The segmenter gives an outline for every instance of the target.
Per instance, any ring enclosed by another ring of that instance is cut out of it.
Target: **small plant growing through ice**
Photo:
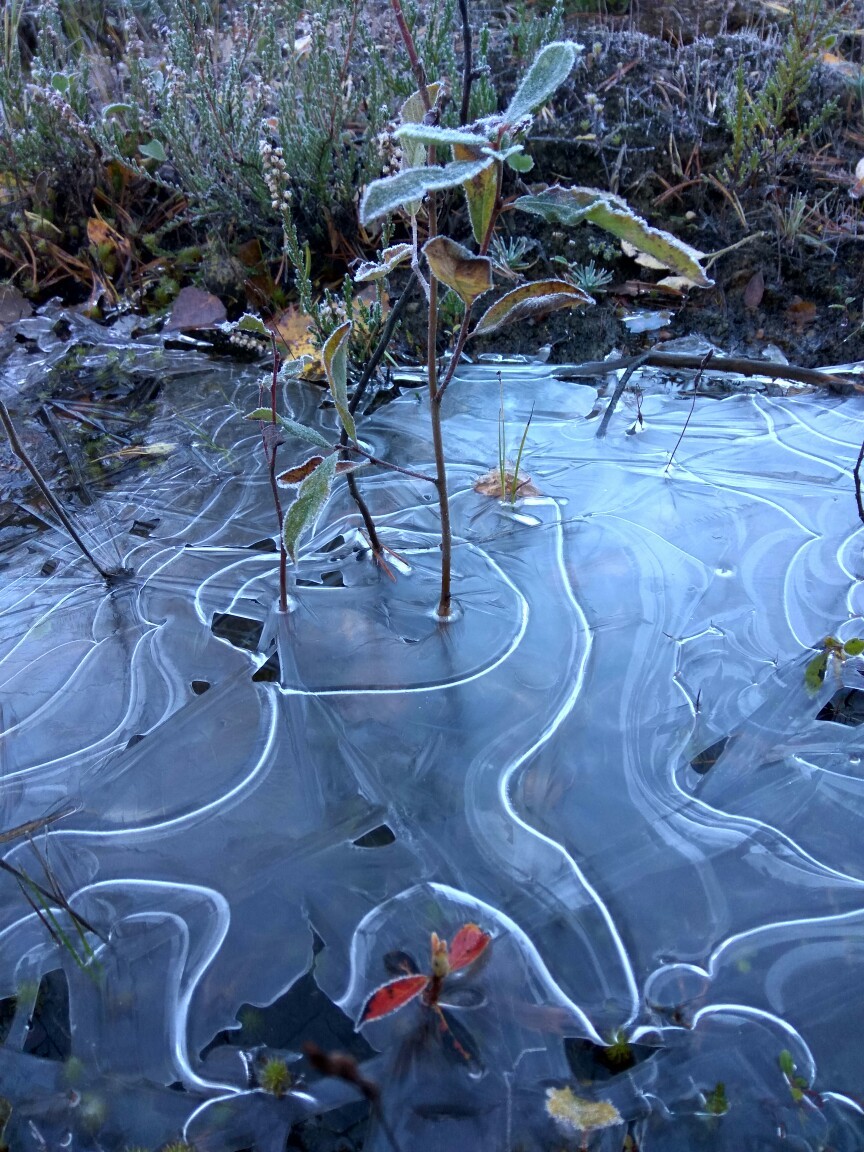
[[[524,283],[511,289],[476,318],[476,302],[493,289],[492,245],[502,213],[514,208],[565,226],[590,222],[641,250],[700,287],[712,284],[699,264],[700,254],[667,233],[652,228],[615,195],[591,188],[553,186],[512,200],[502,193],[505,168],[525,175],[534,165],[525,152],[525,141],[536,114],[567,79],[582,47],[572,42],[554,42],[540,50],[504,111],[478,120],[453,128],[441,124],[447,101],[447,84],[428,80],[399,1],[390,2],[418,89],[404,103],[395,135],[401,147],[401,170],[369,184],[359,206],[361,223],[366,229],[383,219],[389,236],[396,216],[407,222],[410,240],[385,247],[377,262],[365,264],[355,273],[355,282],[382,281],[400,264],[409,264],[422,290],[427,306],[426,372],[435,473],[433,478],[440,512],[441,581],[437,612],[440,619],[450,618],[452,539],[441,412],[442,404],[469,337],[492,334],[520,320],[593,303],[592,296],[569,280],[554,278]],[[308,461],[294,501],[280,520],[287,553],[291,556],[302,531],[314,520],[323,505],[338,469],[333,451]],[[356,454],[360,448],[347,391],[347,347],[353,323],[349,319],[328,338],[323,353],[334,402],[343,429],[341,457]],[[439,231],[439,193],[458,189],[464,193],[476,251]],[[464,306],[452,354],[446,368],[439,372],[437,349],[440,320],[439,286],[454,292]],[[462,108],[467,111],[472,77],[470,62],[464,71]],[[270,413],[252,414],[276,427],[275,399]],[[516,254],[519,237],[510,241],[510,252]],[[277,483],[275,467],[270,467],[275,494]],[[267,433],[275,445],[276,433]]]
[[[707,1093],[705,1097],[705,1112],[714,1116],[718,1116],[726,1114],[729,1110],[729,1103],[725,1088],[724,1082],[718,1082],[710,1093]]]
[[[829,666],[832,666],[837,674],[847,658],[864,655],[864,638],[854,638],[843,642],[830,635],[821,642],[817,655],[808,662],[805,668],[805,685],[811,694],[818,692],[824,682]]]
[[[389,970],[402,973],[376,990],[367,1001],[360,1016],[360,1025],[381,1019],[419,997],[421,1003],[432,1015],[437,1025],[436,1033],[448,1052],[462,1062],[472,1065],[479,1062],[476,1046],[469,1032],[450,1015],[440,1001],[447,977],[472,965],[483,955],[491,941],[491,935],[472,922],[460,927],[450,946],[433,931],[430,940],[431,961],[429,974],[420,973],[413,958],[406,952],[389,953],[385,958],[385,965]]]
[[[288,1092],[292,1085],[292,1076],[284,1060],[270,1057],[266,1060],[257,1075],[258,1083],[262,1090],[280,1099]]]
[[[784,1049],[779,1053],[778,1064],[787,1084],[792,1098],[795,1103],[801,1103],[810,1092],[808,1081],[802,1076],[797,1073],[797,1068],[790,1050]]]

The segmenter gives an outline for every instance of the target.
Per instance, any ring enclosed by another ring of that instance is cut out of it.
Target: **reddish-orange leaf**
[[[474,962],[483,952],[490,942],[491,936],[474,923],[467,923],[457,933],[449,949],[449,966],[451,971],[456,971]]]
[[[323,462],[323,458],[319,455],[313,455],[301,464],[290,469],[277,476],[277,481],[280,486],[294,486],[298,485],[305,479]]]
[[[429,982],[429,978],[421,974],[398,978],[380,987],[367,1001],[360,1018],[360,1024],[373,1020],[379,1019],[397,1010],[421,993]]]

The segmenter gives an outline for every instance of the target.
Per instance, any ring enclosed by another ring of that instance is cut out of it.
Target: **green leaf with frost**
[[[484,156],[476,160],[450,163],[442,167],[437,166],[407,169],[393,176],[372,182],[367,188],[362,200],[360,210],[360,220],[364,226],[379,218],[413,202],[421,201],[426,193],[457,187],[474,177],[494,163],[492,158]]]
[[[308,526],[314,522],[328,498],[336,472],[337,454],[332,452],[300,485],[297,496],[286,512],[283,524],[283,540],[286,551],[292,560],[296,563],[296,550],[299,539]]]
[[[55,72],[51,78],[51,87],[57,92],[62,95],[67,95],[70,85],[70,78],[62,72]]]
[[[351,440],[356,441],[356,429],[354,420],[348,406],[347,389],[348,361],[348,346],[352,325],[350,320],[342,324],[331,333],[322,350],[322,358],[330,389],[341,422]]]
[[[130,113],[134,110],[132,105],[120,102],[116,102],[104,106],[102,110],[102,118],[105,120],[112,116]]]
[[[587,221],[632,244],[640,251],[652,256],[665,267],[686,277],[698,287],[711,287],[714,283],[706,274],[699,263],[703,254],[666,232],[652,227],[643,219],[635,214],[623,199],[612,194],[589,188],[566,188],[556,185],[537,194],[520,197],[514,207],[542,217],[550,222],[571,226]]]
[[[419,89],[407,98],[400,110],[400,120],[403,125],[411,123],[420,124],[425,119],[426,109]],[[401,167],[405,169],[424,166],[426,162],[426,149],[423,144],[406,138],[402,146],[403,158]],[[431,106],[435,105],[441,85],[437,82],[427,85],[427,92]]]
[[[277,414],[277,420],[281,428],[294,437],[322,449],[332,449],[333,445],[322,435],[317,431],[289,418]],[[272,419],[271,409],[267,407],[260,407],[247,414],[244,419],[270,423]]]
[[[313,357],[304,354],[297,358],[284,360],[279,369],[278,376],[281,381],[288,381],[295,380],[301,377],[311,365],[315,362]]]
[[[353,276],[355,283],[382,280],[400,264],[411,257],[413,250],[412,244],[401,243],[386,248],[382,251],[379,262],[366,262],[360,265]]]
[[[477,324],[471,336],[487,335],[498,330],[504,325],[529,318],[544,316],[553,311],[594,303],[593,298],[581,289],[566,281],[559,280],[532,281],[507,293],[487,310]]]
[[[167,162],[167,155],[161,142],[155,139],[146,143],[139,145],[139,152],[146,157],[162,163]]]
[[[489,142],[486,137],[465,129],[456,129],[445,127],[428,125],[421,123],[405,123],[393,134],[403,142],[408,141],[425,145],[445,147],[460,144],[464,146],[477,147],[486,146]]]
[[[552,42],[540,51],[521,83],[504,115],[504,119],[511,124],[532,112],[547,101],[569,76],[581,46],[574,42]]]
[[[527,173],[533,169],[534,165],[533,159],[528,155],[523,153],[519,154],[507,156],[506,161],[507,165],[513,170],[521,174]]]
[[[236,324],[237,330],[259,334],[263,336],[269,337],[269,332],[262,320],[256,315],[249,313],[244,313],[239,319]]]

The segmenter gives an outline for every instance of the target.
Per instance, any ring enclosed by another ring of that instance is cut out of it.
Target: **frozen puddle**
[[[136,569],[136,579],[107,591],[59,538],[43,533],[20,548],[0,591],[0,793],[4,830],[75,804],[51,832],[6,846],[6,860],[45,885],[44,863],[97,935],[85,933],[93,958],[62,911],[52,910],[71,947],[58,947],[10,874],[0,873],[0,994],[5,1000],[2,1093],[13,1105],[5,1140],[15,1149],[155,1147],[180,1138],[207,1152],[283,1149],[290,1126],[360,1099],[348,1083],[320,1078],[298,1053],[305,1040],[351,1049],[382,1090],[383,1113],[404,1152],[435,1146],[508,1152],[580,1145],[619,1150],[629,1132],[641,1150],[862,1147],[864,1122],[859,1105],[864,965],[864,735],[852,708],[861,678],[856,660],[830,662],[821,689],[807,691],[804,668],[825,636],[861,637],[862,540],[851,474],[864,433],[861,400],[819,396],[701,398],[667,469],[690,404],[656,389],[641,401],[641,435],[626,402],[598,442],[595,389],[556,380],[551,366],[466,365],[445,402],[455,536],[456,621],[435,622],[437,544],[431,488],[409,478],[358,474],[400,572],[394,584],[371,566],[348,495],[338,487],[301,559],[290,618],[275,617],[274,516],[255,429],[237,417],[255,405],[257,370],[218,368],[192,379],[175,367],[164,389],[165,412],[147,438],[181,443],[168,462],[142,470],[84,514],[101,556]],[[410,958],[426,973],[432,932],[450,941],[470,921],[493,936],[483,959],[444,980],[439,1006],[415,1002],[351,1035],[366,999]],[[496,462],[500,367],[511,445],[535,406],[524,462],[541,494],[510,509],[473,491],[472,481]],[[383,408],[362,427],[376,454],[417,469],[431,467],[424,399],[415,391]],[[254,1086],[267,1056],[287,1059],[295,1081],[280,1100]],[[295,417],[334,427],[313,387],[287,397]],[[392,1150],[389,1134],[372,1116],[363,1147]]]

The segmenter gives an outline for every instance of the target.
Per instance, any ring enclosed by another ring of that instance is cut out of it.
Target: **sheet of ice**
[[[10,874],[0,873],[0,994],[20,998],[1,1055],[16,1149],[64,1140],[76,1148],[154,1146],[181,1133],[209,1151],[280,1148],[292,1123],[353,1099],[349,1086],[307,1077],[280,1101],[249,1085],[240,1010],[273,1004],[310,971],[326,997],[356,1021],[369,994],[388,978],[387,953],[409,952],[424,971],[432,932],[447,939],[472,920],[494,937],[483,963],[445,981],[441,999],[454,1033],[470,1039],[478,1058],[459,1066],[440,1037],[438,1010],[420,1000],[362,1031],[378,1055],[368,1069],[385,1087],[383,1106],[404,1149],[431,1146],[544,1149],[578,1133],[548,1107],[560,1088],[614,1106],[621,1119],[594,1137],[597,1147],[619,1148],[629,1124],[642,1149],[739,1148],[755,1132],[768,1143],[781,1130],[797,1148],[860,1147],[864,1131],[855,1103],[863,1021],[850,999],[864,962],[862,729],[815,719],[843,679],[855,691],[856,667],[832,668],[814,696],[805,689],[804,666],[823,637],[861,635],[861,538],[850,475],[864,431],[861,400],[805,396],[701,398],[677,449],[689,402],[658,393],[643,398],[640,436],[625,405],[598,442],[595,390],[556,379],[551,365],[483,364],[462,367],[445,403],[454,524],[457,619],[443,627],[435,620],[436,512],[429,485],[392,475],[360,476],[385,540],[401,558],[395,583],[371,565],[348,494],[337,487],[301,557],[290,617],[275,616],[274,516],[255,429],[238,418],[256,403],[256,370],[218,367],[185,378],[175,356],[152,437],[182,442],[170,461],[143,469],[82,514],[95,548],[135,569],[134,580],[106,590],[60,538],[45,533],[22,552],[0,590],[0,809],[7,829],[74,801],[77,810],[36,842],[73,904],[99,932],[91,962],[55,946]],[[409,392],[362,424],[376,455],[428,472],[431,457],[423,392]],[[501,369],[509,441],[516,445],[533,405],[524,463],[543,495],[509,507],[473,492],[473,478],[495,464]],[[68,986],[72,1066],[27,1053],[28,1021],[40,977],[61,967]],[[572,1044],[607,1044],[621,1028],[643,1044],[640,1062],[587,1088],[574,1078]],[[285,394],[292,414],[332,431],[335,420],[312,387]],[[265,651],[245,651],[212,631],[216,616],[244,619]],[[6,861],[44,880],[33,845],[7,845]],[[251,679],[276,646],[282,684]],[[372,1125],[366,1147],[390,1148],[385,1130]],[[300,1025],[282,1046],[298,1049],[306,1038]],[[711,1113],[722,1082],[730,1110]],[[57,354],[46,327],[43,359]]]

